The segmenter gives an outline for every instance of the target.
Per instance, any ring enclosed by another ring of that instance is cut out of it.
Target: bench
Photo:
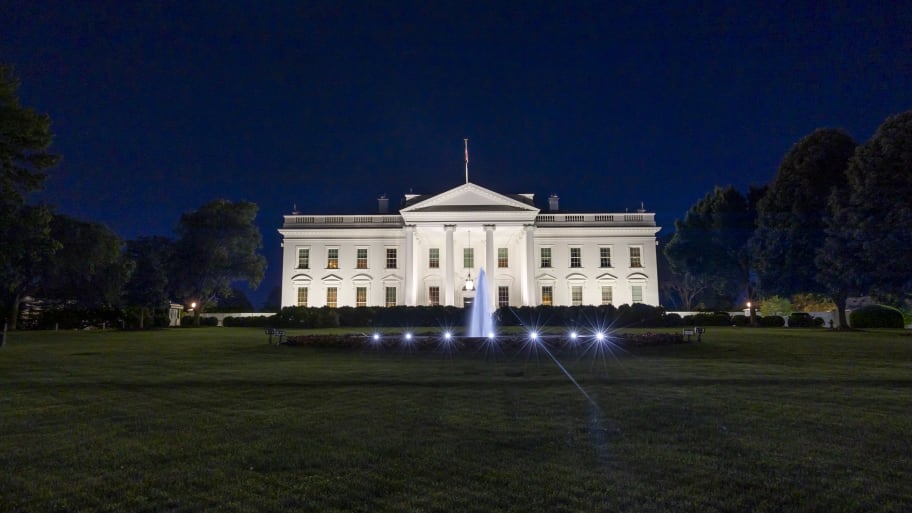
[[[702,334],[705,333],[705,328],[701,327],[687,327],[683,329],[683,335],[689,343],[691,341],[691,337],[696,336],[699,343],[702,338]]]
[[[275,344],[279,345],[283,343],[286,335],[285,331],[280,329],[272,328],[265,328],[264,333],[269,336],[269,344],[272,344],[272,337],[275,336],[277,337]]]

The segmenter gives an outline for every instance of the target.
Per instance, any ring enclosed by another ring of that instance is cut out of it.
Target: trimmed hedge
[[[214,317],[201,317],[199,327],[213,327],[218,326],[218,319]],[[181,318],[180,323],[180,327],[194,327],[194,315],[186,315]]]
[[[223,320],[222,326],[226,327],[273,327],[275,316],[274,314],[270,315],[243,317],[226,316]]]
[[[330,348],[339,349],[359,349],[390,350],[397,349],[420,350],[439,350],[442,342],[441,333],[421,333],[416,335],[407,343],[403,341],[401,334],[385,335],[378,340],[362,335],[315,335],[289,336],[283,344],[291,346]],[[646,347],[685,343],[684,335],[677,333],[644,333],[636,334],[621,333],[610,335],[608,340],[614,345],[624,347]],[[542,337],[541,343],[545,344],[549,349],[568,352],[585,352],[591,349],[588,343],[573,342],[566,337]],[[502,349],[520,349],[528,346],[528,340],[522,335],[505,335],[497,338],[498,347]],[[451,341],[453,350],[477,350],[488,341],[482,338],[457,337]]]
[[[852,328],[904,328],[904,323],[902,312],[894,308],[882,305],[870,305],[852,311],[849,316],[849,323]]]
[[[764,327],[785,327],[785,320],[782,316],[775,315],[770,316],[758,317],[758,322],[759,326]]]

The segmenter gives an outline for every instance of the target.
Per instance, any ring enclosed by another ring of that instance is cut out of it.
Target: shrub
[[[813,327],[818,326],[815,322],[815,318],[807,313],[796,312],[789,315],[788,320],[788,327]],[[821,326],[822,324],[822,318],[821,320]]]
[[[783,317],[776,315],[772,315],[768,316],[758,317],[758,322],[759,326],[764,327],[781,327],[785,326],[785,320]]]
[[[671,314],[666,314],[664,318],[664,322],[665,326],[670,327],[677,327],[682,326],[683,322],[682,318],[679,314],[673,313],[669,313]]]
[[[731,318],[727,312],[713,312],[711,313],[704,313],[696,314],[693,319],[693,326],[730,326],[732,323]]]
[[[904,323],[902,312],[894,308],[882,305],[870,305],[851,311],[849,318],[849,323],[852,328],[904,328]]]
[[[200,317],[200,327],[213,327],[218,326],[218,319],[214,317]],[[181,318],[180,323],[180,327],[194,327],[194,315],[186,315]]]
[[[264,315],[262,316],[240,317],[227,316],[223,320],[223,327],[266,327],[275,324],[276,315]]]
[[[731,317],[731,324],[735,326],[746,326],[750,324],[750,320],[749,317],[742,314],[738,314]]]

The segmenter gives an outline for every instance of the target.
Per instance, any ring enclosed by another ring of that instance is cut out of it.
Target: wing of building
[[[475,279],[483,267],[492,305],[587,305],[644,303],[658,306],[658,288],[656,254],[656,226],[653,213],[566,213],[559,211],[556,196],[549,197],[549,212],[543,213],[534,206],[532,194],[500,194],[470,182],[435,195],[407,195],[398,215],[387,211],[388,200],[381,196],[377,214],[340,215],[286,214],[281,232],[283,240],[282,306],[331,306],[463,305],[471,301],[475,291],[465,286],[467,279]]]

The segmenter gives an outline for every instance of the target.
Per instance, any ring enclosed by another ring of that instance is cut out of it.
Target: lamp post
[[[751,301],[748,301],[746,305],[749,313],[750,326],[757,326],[756,311]]]

